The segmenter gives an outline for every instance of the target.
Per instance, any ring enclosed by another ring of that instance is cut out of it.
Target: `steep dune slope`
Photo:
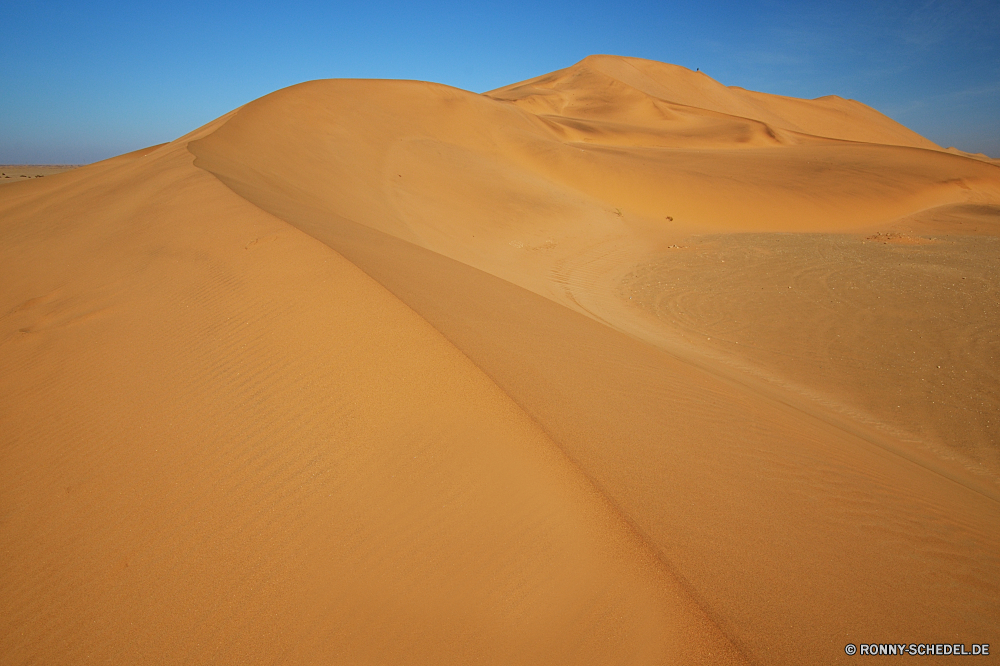
[[[991,244],[1000,233],[1000,171],[990,163],[946,152],[860,103],[838,99],[793,100],[723,86],[700,73],[638,59],[595,56],[562,71],[483,95],[418,81],[317,81],[277,91],[167,145],[0,190],[0,547],[9,561],[0,577],[0,661],[219,663],[826,663],[847,659],[846,642],[989,640],[1000,619],[1000,463],[992,420],[953,419],[953,406],[974,400],[987,416],[1000,408],[995,369],[997,311],[976,302],[992,293]],[[921,410],[930,393],[888,350],[950,345],[947,407]],[[950,280],[926,298],[913,278],[929,279],[926,267]],[[864,280],[866,290],[832,304],[832,289]],[[884,309],[878,285],[889,285],[895,310]],[[973,226],[985,243],[957,235]]]
[[[4,663],[105,661],[175,663],[325,662],[352,663],[655,663],[673,657],[688,663],[739,662],[729,643],[626,522],[556,448],[540,428],[438,332],[339,255],[237,197],[192,163],[182,141],[140,157],[122,158],[31,187],[12,186],[2,204],[2,439],[3,573],[0,577],[0,647]]]
[[[688,244],[690,234],[726,231],[845,232],[883,229],[931,208],[944,215],[935,232],[964,229],[960,212],[976,206],[989,212],[1000,200],[1000,173],[994,166],[937,150],[823,139],[808,143],[749,148],[705,147],[628,146],[626,142],[575,141],[552,129],[552,123],[514,104],[437,85],[413,82],[326,81],[289,88],[245,106],[221,128],[190,146],[198,161],[247,199],[293,224],[322,225],[324,220],[344,217],[484,271],[680,353],[691,343],[677,340],[676,327],[659,327],[620,309],[619,284],[641,266],[668,260],[663,248]],[[849,367],[882,365],[876,345],[865,343],[865,335],[885,340],[919,339],[920,329],[884,329],[862,313],[852,317],[863,330],[842,371],[857,380],[810,386],[808,372],[789,378],[781,366],[757,367],[754,374],[822,401],[853,419],[915,423],[920,446],[960,453],[967,464],[997,476],[999,459],[991,442],[982,442],[983,418],[959,425],[929,417],[938,401],[907,375],[897,374],[889,393],[913,395],[910,401],[869,400],[865,395],[875,386]],[[975,402],[977,413],[987,419],[999,399],[975,382],[956,386],[951,404]],[[579,82],[578,96],[602,97],[605,108],[631,114],[645,103]],[[995,347],[992,336],[967,338],[976,348],[956,374],[990,363]],[[644,132],[672,136],[685,121],[649,117]],[[926,338],[947,337],[951,311],[926,317],[936,332]],[[831,301],[823,281],[806,298],[816,309]],[[639,133],[606,124],[602,132],[639,140]],[[717,328],[710,322],[690,326],[706,341]],[[921,295],[911,288],[899,307],[919,307]],[[840,332],[832,330],[806,344],[829,345]],[[697,295],[700,276],[690,275],[691,292]],[[830,361],[830,353],[818,348],[820,362]],[[864,131],[867,114],[855,121]],[[897,413],[909,401],[913,409]]]
[[[296,223],[361,267],[441,331],[536,420],[576,465],[617,505],[714,620],[753,663],[806,663],[844,659],[843,643],[873,634],[939,635],[947,630],[987,633],[1000,612],[995,601],[998,542],[992,529],[1000,520],[995,491],[944,460],[915,456],[863,428],[839,427],[787,403],[785,398],[734,381],[715,367],[694,364],[639,341],[481,271],[347,220],[327,218]]]
[[[710,344],[677,336],[681,328],[652,324],[622,303],[618,287],[624,274],[654,256],[671,263],[663,249],[696,231],[749,230],[846,231],[892,221],[930,206],[973,201],[993,206],[1000,181],[990,165],[919,147],[841,141],[797,133],[756,148],[726,142],[724,133],[699,134],[716,109],[667,116],[660,101],[644,98],[618,79],[602,90],[585,71],[564,96],[575,105],[541,108],[484,98],[441,86],[407,82],[318,82],[282,91],[245,107],[224,127],[189,146],[197,161],[241,195],[343,253],[430,321],[512,395],[627,513],[741,648],[755,659],[780,653],[782,662],[809,661],[783,629],[794,616],[812,628],[815,648],[833,652],[832,640],[852,612],[857,622],[850,635],[880,625],[886,633],[923,633],[999,615],[989,596],[998,583],[989,572],[990,530],[998,522],[995,443],[983,438],[982,421],[963,430],[944,420],[960,440],[917,442],[881,425],[878,409],[892,406],[857,400],[868,392],[917,392],[909,374],[875,373],[885,386],[822,381],[805,389],[767,372],[742,373]],[[699,369],[682,369],[638,349],[616,352],[619,343],[541,309],[518,291],[496,293],[485,278],[434,259],[435,255],[481,271],[644,340]],[[861,363],[878,360],[874,338],[897,346],[922,329],[895,330],[876,311],[861,330]],[[971,584],[959,604],[937,604],[937,593],[907,587],[907,580],[932,575],[951,580],[956,571]],[[920,525],[936,524],[940,515],[965,516],[940,528],[971,547],[944,556],[930,555]],[[759,522],[734,508],[751,504],[758,478],[767,478],[775,494],[752,510]],[[990,358],[996,345],[978,336],[963,372]],[[870,109],[854,116],[858,134],[899,139],[865,123]],[[767,531],[766,525],[784,525],[770,540],[746,554],[745,541]],[[908,413],[902,420],[936,433],[933,413]],[[695,299],[707,275],[690,269],[682,278]],[[868,473],[888,451],[890,464],[872,492]],[[858,549],[845,556],[843,543],[856,538],[859,523],[871,526]],[[981,384],[958,385],[957,402],[981,395]],[[844,594],[851,590],[833,615],[815,601]],[[925,557],[888,564],[887,553],[926,553]],[[691,129],[687,147],[670,148],[671,137]],[[783,312],[791,337],[802,309]],[[917,487],[930,503],[917,508],[908,489]],[[707,520],[719,530],[688,541]],[[888,614],[881,599],[896,594],[900,604]],[[908,306],[920,307],[920,292],[905,290]],[[724,388],[731,380],[743,387],[738,400]],[[739,552],[744,578],[727,566]],[[820,102],[815,128],[833,102]],[[718,423],[742,424],[733,432],[716,430]],[[671,375],[686,377],[675,385],[658,384]],[[564,128],[592,133],[581,142]],[[745,492],[735,491],[744,472],[749,474]],[[820,572],[809,563],[838,561]],[[825,299],[821,284],[807,299]],[[858,411],[875,408],[874,417],[858,418]],[[788,466],[811,472],[788,476]],[[768,453],[747,459],[744,449]],[[731,123],[762,122],[729,116]],[[802,501],[810,510],[793,518]]]

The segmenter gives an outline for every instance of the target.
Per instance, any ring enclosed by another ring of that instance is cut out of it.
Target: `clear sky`
[[[700,69],[722,83],[772,93],[809,98],[834,94],[862,101],[938,143],[1000,158],[1000,3],[996,0],[782,2],[717,0],[694,2],[550,2],[546,1],[405,3],[380,1],[341,3],[186,2],[13,0],[0,11],[0,163],[86,163],[175,138],[244,103],[287,85],[318,78],[401,78],[433,81],[481,92],[568,66],[590,54],[604,53],[642,57]]]

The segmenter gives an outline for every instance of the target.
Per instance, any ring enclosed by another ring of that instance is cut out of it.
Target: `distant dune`
[[[834,97],[800,100],[723,86],[700,72],[640,59],[593,55],[567,69],[482,94],[415,81],[327,80],[293,86],[249,103],[174,142],[0,189],[0,625],[0,663],[683,664],[852,662],[846,644],[1000,642],[1000,170],[995,160],[940,147],[859,102]]]

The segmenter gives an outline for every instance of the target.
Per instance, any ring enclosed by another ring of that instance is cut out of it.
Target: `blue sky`
[[[0,163],[85,163],[173,139],[246,102],[293,83],[320,78],[400,78],[429,80],[480,92],[565,67],[592,53],[630,55],[698,68],[724,84],[806,98],[832,94],[861,100],[940,144],[1000,157],[1000,3],[995,0],[790,3],[777,1],[619,2],[398,3],[381,1],[358,3],[163,2],[55,1],[16,0],[5,4],[0,20]]]

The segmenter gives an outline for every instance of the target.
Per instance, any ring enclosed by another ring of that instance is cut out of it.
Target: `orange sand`
[[[800,100],[729,88],[680,66],[595,55],[568,69],[482,95],[422,82],[332,80],[296,85],[253,102],[176,141],[0,191],[0,663],[683,664],[847,662],[846,643],[995,642],[1000,621],[1000,168],[988,158],[942,149],[862,104],[834,97]]]

